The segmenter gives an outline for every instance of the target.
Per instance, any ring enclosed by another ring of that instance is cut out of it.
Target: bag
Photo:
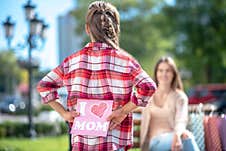
[[[222,118],[220,123],[219,130],[222,147],[222,150],[225,151],[226,151],[226,117]]]
[[[205,151],[205,146],[204,133],[204,129],[203,122],[204,114],[202,113],[191,113],[189,116],[189,120],[188,127],[187,127],[192,133],[198,146],[200,150],[201,151]]]
[[[212,117],[206,116],[204,119],[204,124],[205,138],[206,150],[209,151],[222,151],[220,137],[219,132],[220,120],[222,120],[218,117]]]

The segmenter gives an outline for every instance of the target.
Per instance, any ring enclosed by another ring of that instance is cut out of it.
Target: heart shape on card
[[[100,118],[102,117],[104,113],[107,108],[107,104],[105,103],[101,103],[98,105],[93,105],[91,108],[91,112]]]

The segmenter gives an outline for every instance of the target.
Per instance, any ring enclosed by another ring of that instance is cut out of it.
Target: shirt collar
[[[92,50],[100,50],[111,49],[113,48],[109,45],[105,43],[99,42],[89,42],[88,45],[87,43],[85,47],[88,48],[92,48]]]

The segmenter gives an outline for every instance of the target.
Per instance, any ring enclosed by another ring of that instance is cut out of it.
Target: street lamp
[[[24,6],[26,18],[26,20],[30,21],[28,20],[32,20],[30,19],[34,18],[35,13],[34,10],[36,7],[34,4],[32,4],[31,0],[28,0],[26,4]]]
[[[15,23],[13,22],[12,21],[10,16],[9,15],[4,23],[3,21],[3,25],[5,30],[5,36],[7,40],[7,45],[10,50],[11,44],[11,42],[13,35]]]
[[[24,47],[28,47],[28,60],[25,66],[25,67],[28,71],[29,82],[28,93],[28,112],[29,132],[29,137],[35,137],[36,133],[34,127],[32,117],[32,89],[33,69],[37,66],[32,60],[32,50],[38,48],[39,46],[39,41],[44,42],[46,35],[46,30],[48,26],[45,22],[37,18],[39,17],[34,13],[34,9],[37,7],[29,0],[28,0],[26,4],[23,7],[25,11],[26,19],[28,23],[29,32],[27,37],[26,42],[23,46]],[[13,35],[13,31],[15,23],[11,22],[11,17],[7,17],[6,21],[4,22],[3,23],[5,30],[5,35],[8,45],[9,48],[11,48],[11,42]]]

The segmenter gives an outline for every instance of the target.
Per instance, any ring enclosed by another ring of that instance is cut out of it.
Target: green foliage
[[[226,66],[225,62],[226,54],[226,36],[225,38],[226,30],[226,1],[222,0],[217,1],[213,0],[177,0],[175,6],[170,6],[165,8],[165,12],[170,20],[171,20],[170,24],[172,28],[175,32],[177,37],[177,40],[174,53],[175,53],[177,57],[184,58],[181,60],[186,67],[186,68],[192,72],[192,76],[189,82],[196,83],[215,83],[226,82]]]
[[[5,123],[1,123],[0,126],[0,136],[1,138],[6,137],[12,137],[12,136],[16,137],[27,136],[27,134],[26,130],[28,129],[28,125],[24,123],[17,123],[7,122],[3,122]]]
[[[38,108],[38,113],[42,112],[43,111],[52,111],[53,109],[48,105],[41,105],[39,109]]]
[[[0,93],[3,92],[9,93],[9,94],[13,92],[15,84],[18,84],[21,80],[21,70],[17,63],[17,61],[16,57],[12,51],[0,51],[0,63],[2,66],[1,65],[0,76]]]
[[[62,122],[59,123],[60,128],[61,132],[60,130],[60,134],[64,134],[68,133],[68,127],[66,123]]]
[[[9,137],[27,137],[28,135],[28,125],[27,123],[9,122],[5,122],[0,124],[0,138]],[[68,128],[67,127],[66,123],[62,122],[63,123],[36,123],[34,126],[37,133],[37,136],[44,136],[59,135],[67,133]]]

